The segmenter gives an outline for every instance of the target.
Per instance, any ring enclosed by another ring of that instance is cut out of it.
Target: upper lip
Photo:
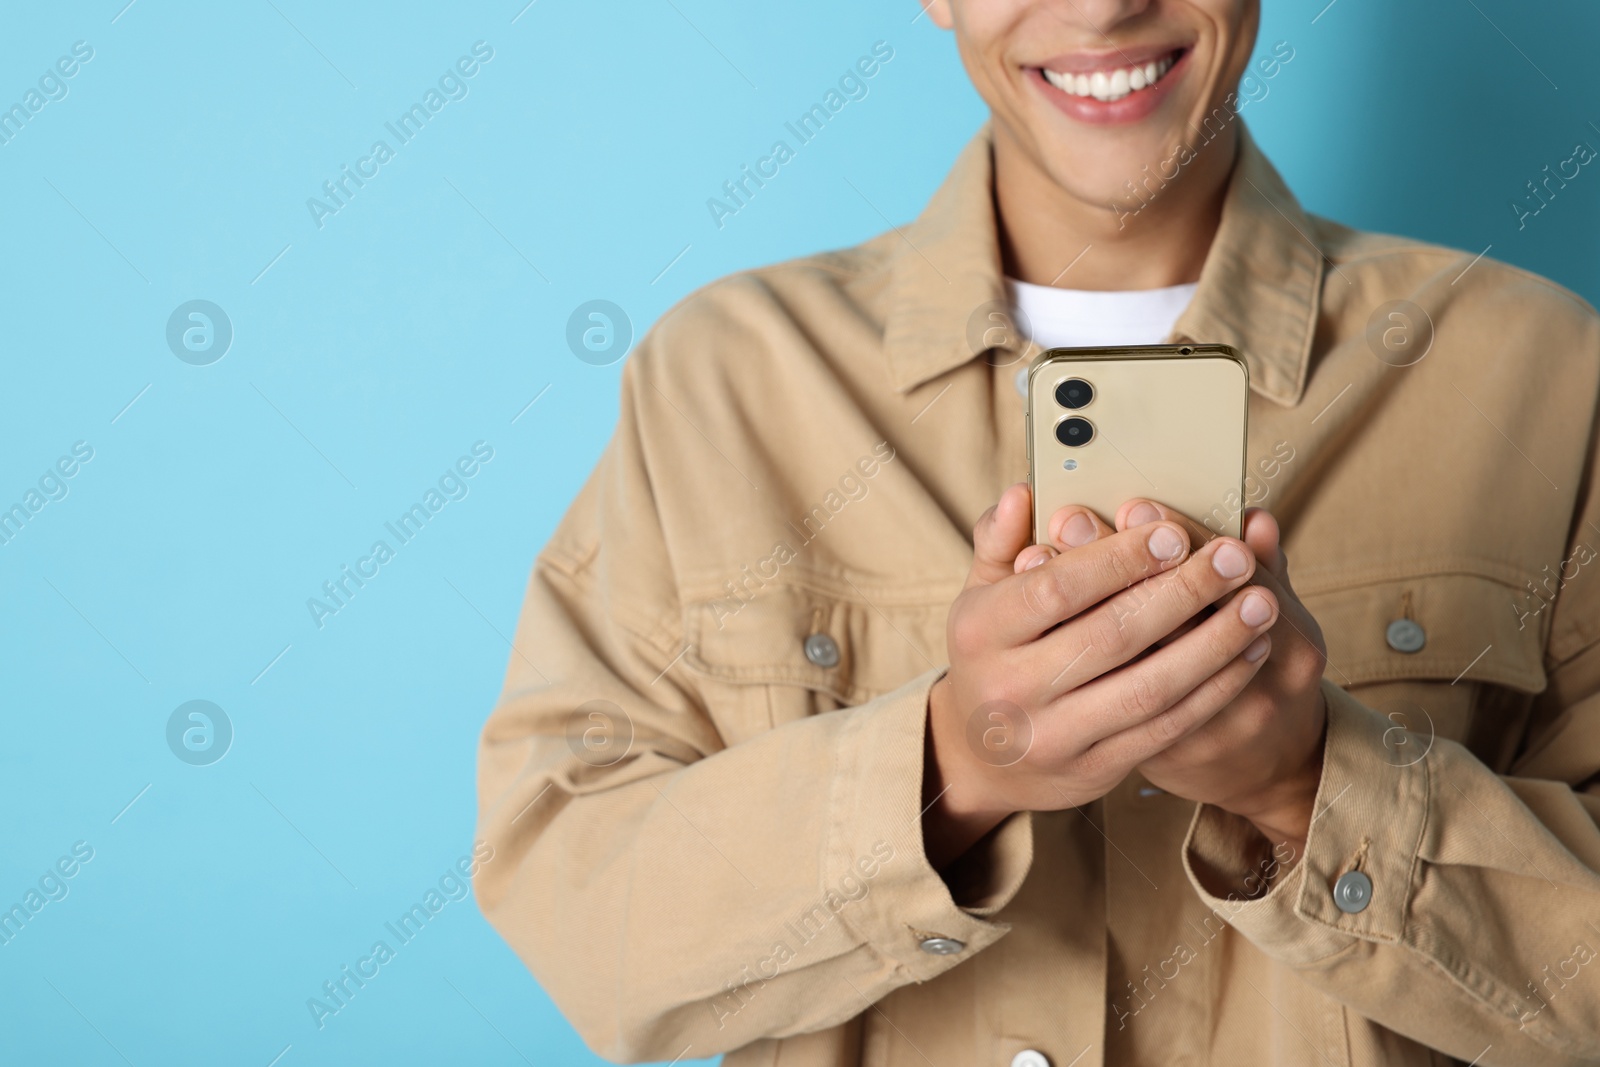
[[[1057,55],[1037,64],[1038,67],[1059,73],[1088,74],[1097,71],[1108,71],[1143,65],[1170,55],[1189,46],[1169,43],[1165,44],[1137,45],[1104,50],[1082,51]]]

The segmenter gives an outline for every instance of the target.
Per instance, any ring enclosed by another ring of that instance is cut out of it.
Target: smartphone
[[[1117,508],[1130,497],[1147,497],[1176,509],[1216,534],[1241,536],[1248,406],[1248,369],[1236,350],[1220,344],[1047,349],[1031,363],[1027,377],[1026,430],[1035,543],[1049,543],[1048,521],[1057,509],[1068,504],[1087,506],[1112,526]]]

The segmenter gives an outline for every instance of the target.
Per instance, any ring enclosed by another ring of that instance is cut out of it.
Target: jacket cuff
[[[1248,822],[1206,803],[1198,805],[1183,846],[1185,871],[1201,900],[1269,955],[1293,965],[1306,965],[1339,951],[1357,940],[1400,943],[1411,898],[1429,803],[1429,776],[1425,740],[1404,737],[1405,731],[1324,678],[1328,722],[1322,772],[1304,855],[1293,869],[1254,900],[1246,892],[1220,897],[1208,891],[1197,872],[1242,872],[1255,865],[1262,838]],[[1358,870],[1370,880],[1370,893],[1359,911],[1345,912],[1335,901],[1334,888],[1341,875]]]
[[[865,897],[845,913],[860,936],[917,982],[935,977],[998,940],[1011,926],[988,919],[1010,902],[1022,885],[1032,863],[1032,830],[1030,813],[1015,813],[1000,824],[953,867],[950,884],[932,867],[925,853],[922,832],[922,790],[929,691],[945,672],[942,667],[857,710],[838,739],[832,787],[831,826],[823,869],[832,872],[852,868],[862,873],[862,857],[875,857],[877,869]]]

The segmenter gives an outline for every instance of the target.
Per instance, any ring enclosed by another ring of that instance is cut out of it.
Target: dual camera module
[[[1055,388],[1055,399],[1064,409],[1077,410],[1089,405],[1094,397],[1094,390],[1090,383],[1080,378],[1069,378],[1060,382]],[[1090,442],[1094,435],[1094,427],[1088,420],[1077,416],[1071,416],[1063,419],[1055,425],[1055,436],[1061,444],[1072,447],[1082,446]]]

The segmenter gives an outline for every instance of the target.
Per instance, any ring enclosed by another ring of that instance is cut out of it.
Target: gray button
[[[920,942],[921,951],[939,955],[950,955],[962,952],[966,946],[963,942],[954,939],[939,937],[929,937]]]
[[[1050,1060],[1042,1053],[1033,1049],[1026,1049],[1019,1052],[1012,1058],[1010,1067],[1050,1067]]]
[[[1340,876],[1336,881],[1333,888],[1333,897],[1337,907],[1347,913],[1357,913],[1365,909],[1372,896],[1373,886],[1369,877],[1361,871],[1350,871]]]
[[[821,668],[831,668],[839,664],[840,656],[838,645],[831,636],[823,633],[813,633],[804,640],[804,653],[809,662]]]
[[[1386,630],[1386,641],[1390,648],[1398,652],[1410,654],[1420,651],[1426,643],[1426,633],[1421,625],[1410,619],[1397,619],[1390,623]]]

